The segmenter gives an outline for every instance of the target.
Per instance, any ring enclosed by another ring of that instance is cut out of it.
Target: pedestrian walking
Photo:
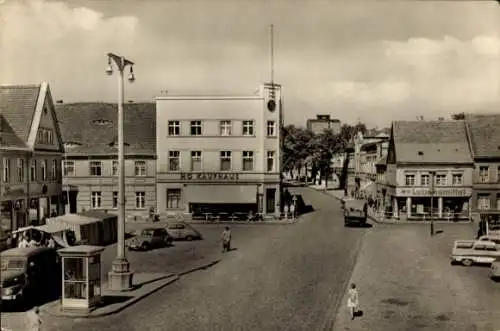
[[[359,294],[355,284],[353,283],[352,283],[348,292],[348,300],[347,305],[350,311],[351,319],[353,320],[356,316],[359,310]]]
[[[221,236],[222,244],[222,251],[223,253],[231,251],[230,250],[231,236],[231,232],[229,226],[226,226],[224,231],[223,231]]]
[[[41,329],[41,320],[40,315],[39,308],[35,306],[32,310],[28,312],[28,321],[30,329],[28,330],[35,331],[40,331]]]

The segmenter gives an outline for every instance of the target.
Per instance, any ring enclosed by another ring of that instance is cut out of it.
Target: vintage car
[[[476,240],[455,240],[451,256],[451,263],[453,264],[460,263],[465,266],[470,266],[474,264],[490,264],[500,257],[500,250],[495,243],[490,241]]]
[[[1,267],[1,279],[2,301],[23,304],[32,303],[36,300],[53,295],[60,292],[61,269],[60,262],[56,249],[44,247],[31,247],[27,248],[14,248],[6,250],[0,253]]]
[[[169,235],[175,240],[186,240],[190,241],[194,239],[203,239],[202,234],[189,224],[182,222],[172,222],[167,225],[166,229]]]
[[[166,229],[162,228],[146,228],[141,231],[140,234],[132,238],[127,241],[127,246],[129,250],[140,250],[144,251],[149,250],[155,248],[159,248],[169,246],[173,244],[173,238],[168,233]]]
[[[344,210],[344,226],[357,225],[362,226],[366,224],[367,218],[367,202],[363,200],[355,199],[346,199],[342,201],[342,206]]]

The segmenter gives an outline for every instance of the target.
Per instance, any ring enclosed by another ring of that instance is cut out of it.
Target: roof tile
[[[500,114],[483,114],[481,115],[466,115],[465,120],[467,124],[471,141],[471,146],[474,157],[484,158],[485,157],[500,157]]]

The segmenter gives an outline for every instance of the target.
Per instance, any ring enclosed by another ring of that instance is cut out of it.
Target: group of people
[[[18,247],[19,248],[40,247],[44,247],[55,248],[56,244],[54,240],[51,236],[47,236],[42,234],[38,235],[41,237],[37,242],[34,235],[29,233],[29,231],[24,231],[26,232],[20,233],[18,239],[18,234],[13,234],[8,237],[7,242],[7,247],[12,248]]]

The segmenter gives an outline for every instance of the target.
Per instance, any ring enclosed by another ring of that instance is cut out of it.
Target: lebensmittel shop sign
[[[203,181],[234,181],[239,179],[239,175],[236,173],[214,172],[202,172],[200,173],[181,173],[180,175],[180,179],[183,180],[190,181],[188,180]]]
[[[451,188],[435,187],[433,196],[438,197],[469,197],[472,193],[471,188]],[[396,196],[405,197],[429,197],[432,195],[431,188],[411,188],[406,187],[402,188],[396,188]]]

